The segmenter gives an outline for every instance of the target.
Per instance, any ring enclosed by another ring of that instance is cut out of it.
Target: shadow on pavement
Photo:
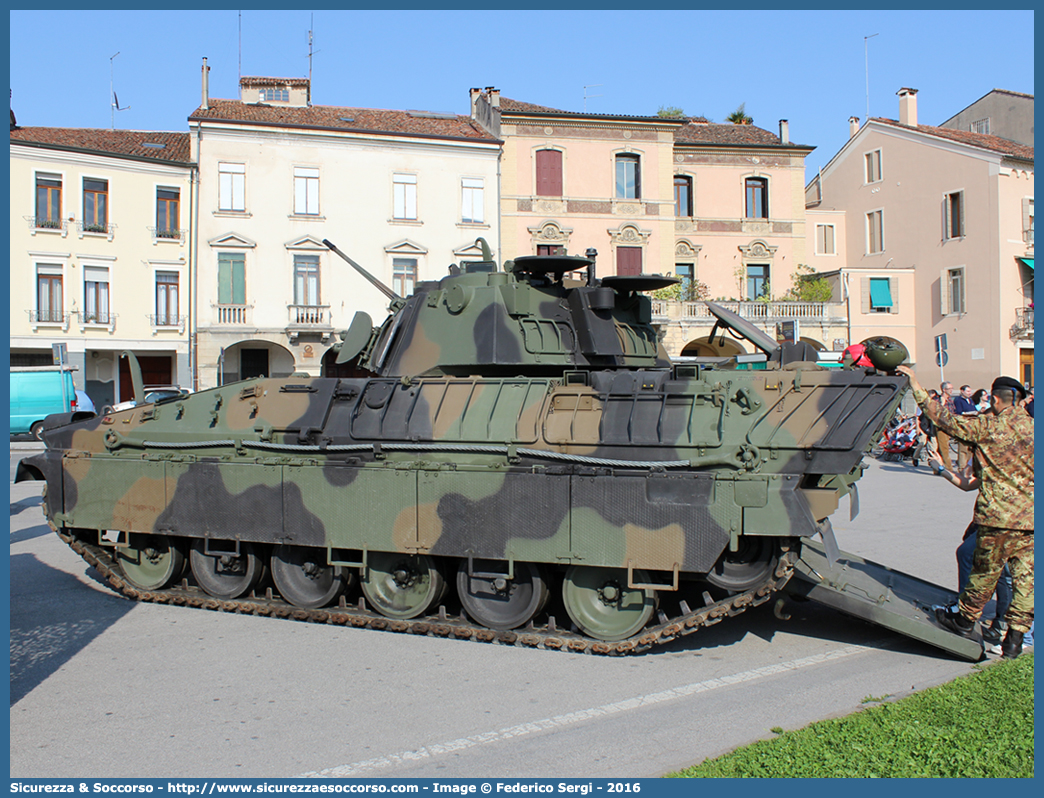
[[[82,584],[74,577],[46,565],[30,554],[15,554],[11,559],[10,706],[14,705],[63,666],[80,651],[133,608],[135,604],[117,597],[84,590]],[[36,602],[32,607],[26,606],[24,602]]]

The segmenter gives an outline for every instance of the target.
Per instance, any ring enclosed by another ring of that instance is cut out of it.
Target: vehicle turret
[[[480,238],[487,260],[454,266],[442,280],[419,283],[412,296],[402,299],[385,287],[381,289],[391,300],[391,316],[365,341],[360,329],[368,323],[364,313],[357,317],[352,335],[346,334],[338,360],[341,364],[358,356],[359,365],[380,376],[540,376],[557,374],[565,370],[668,368],[670,362],[651,325],[651,302],[641,293],[677,283],[676,278],[656,275],[618,276],[595,279],[593,258],[563,255],[526,256],[507,261],[500,270]],[[373,281],[372,277],[327,241],[328,246]],[[586,270],[586,276],[577,280],[576,273]]]

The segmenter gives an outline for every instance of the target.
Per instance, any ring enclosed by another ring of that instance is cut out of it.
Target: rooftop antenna
[[[242,13],[240,9],[238,13],[238,69],[240,82],[242,78]]]
[[[869,36],[864,36],[864,48],[866,76],[866,102],[867,104],[866,119],[867,123],[870,118],[869,84],[868,57],[868,39],[880,35],[876,33]]]
[[[587,111],[587,100],[590,96],[591,98],[604,96],[602,95],[587,95],[587,89],[590,88],[599,87],[605,84],[592,84],[583,87],[584,89],[584,113],[588,112]]]
[[[309,63],[308,82],[308,102],[311,106],[312,65],[312,57],[320,51],[313,51],[313,46],[314,14],[310,15],[310,28],[308,33],[309,49],[308,57]]]
[[[113,60],[121,53],[118,52],[110,57],[110,94],[113,99],[111,103],[111,127],[114,131],[114,119],[115,111],[129,110],[130,106],[119,107],[118,98],[113,88]]]

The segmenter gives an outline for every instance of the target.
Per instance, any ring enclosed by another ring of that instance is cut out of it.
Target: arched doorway
[[[239,341],[223,350],[219,363],[220,384],[225,384],[255,377],[271,377],[280,378],[292,376],[296,367],[293,354],[286,348],[271,342],[260,340]]]

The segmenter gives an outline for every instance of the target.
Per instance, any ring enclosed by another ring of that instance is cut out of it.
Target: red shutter
[[[536,154],[536,195],[541,196],[562,196],[562,152],[554,150],[539,150]]]
[[[642,273],[642,249],[639,247],[617,247],[617,275],[637,275]]]

